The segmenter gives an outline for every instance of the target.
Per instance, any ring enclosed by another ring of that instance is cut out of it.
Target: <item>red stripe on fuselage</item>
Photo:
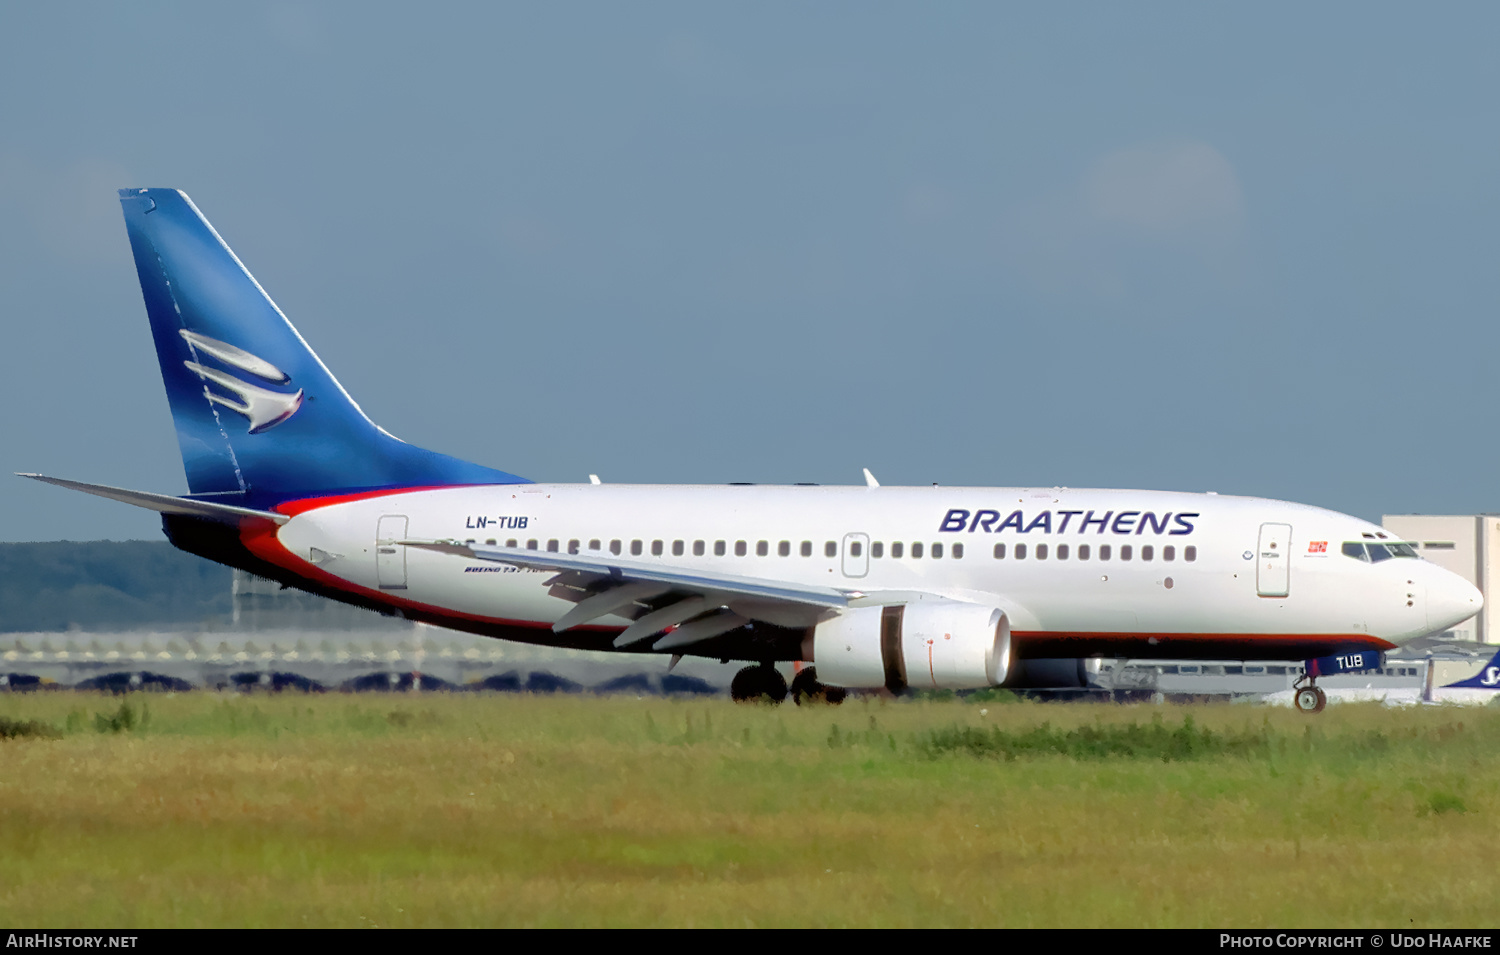
[[[327,506],[388,496],[418,492],[482,486],[486,485],[440,485],[377,489],[350,493],[290,500],[277,505],[271,510],[289,516],[294,516]]]
[[[1075,658],[1099,656],[1151,659],[1295,660],[1360,649],[1385,651],[1397,648],[1395,643],[1363,633],[1326,634],[1284,633],[1063,632],[1041,631],[1012,631],[1021,658]]]

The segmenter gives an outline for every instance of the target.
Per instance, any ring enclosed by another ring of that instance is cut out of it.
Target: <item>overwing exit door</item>
[[[862,533],[851,533],[844,535],[842,543],[842,571],[845,577],[858,578],[867,576],[869,563],[869,535]]]
[[[1258,595],[1266,597],[1286,597],[1289,592],[1289,560],[1291,525],[1267,522],[1261,526],[1257,551],[1257,583]]]
[[[387,515],[381,517],[378,523],[376,545],[377,573],[378,582],[380,590],[403,590],[407,588],[406,560],[406,548],[395,543],[406,538],[408,521],[407,516]]]

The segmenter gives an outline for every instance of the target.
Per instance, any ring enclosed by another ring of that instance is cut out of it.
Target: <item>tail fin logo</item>
[[[210,403],[223,406],[244,416],[249,421],[249,434],[261,433],[289,419],[300,409],[305,395],[301,389],[292,394],[282,393],[244,381],[219,369],[207,367],[198,361],[184,361],[185,366],[205,382],[204,395]],[[187,343],[194,359],[207,355],[229,366],[274,384],[290,384],[290,376],[266,360],[237,347],[182,328],[179,333]],[[209,382],[233,396],[227,397],[210,389]]]

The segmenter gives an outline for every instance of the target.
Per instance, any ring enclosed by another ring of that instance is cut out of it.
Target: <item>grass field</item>
[[[1167,707],[856,700],[837,708],[754,707],[654,699],[493,695],[224,697],[208,694],[109,696],[41,692],[0,696],[0,924],[31,927],[260,926],[934,926],[1483,927],[1500,921],[1495,814],[1500,805],[1500,710],[1339,705],[1312,719],[1292,711],[1238,706]]]

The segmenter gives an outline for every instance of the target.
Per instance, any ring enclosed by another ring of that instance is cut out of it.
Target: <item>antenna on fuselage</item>
[[[868,468],[864,468],[863,473],[867,487],[875,488],[880,486],[877,480]]]

